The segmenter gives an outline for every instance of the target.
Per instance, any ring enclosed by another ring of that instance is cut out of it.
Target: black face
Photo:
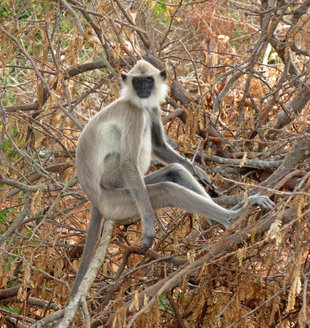
[[[139,98],[148,98],[151,94],[154,87],[154,78],[150,76],[148,77],[133,77],[132,82],[133,87],[137,94]]]

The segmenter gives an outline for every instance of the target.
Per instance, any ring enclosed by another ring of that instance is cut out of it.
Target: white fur
[[[131,103],[135,106],[142,109],[145,108],[150,108],[159,106],[160,102],[164,100],[167,95],[168,90],[168,86],[167,84],[160,75],[160,71],[152,65],[144,60],[140,60],[134,67],[127,75],[127,79],[123,82],[121,92],[120,98]],[[138,97],[133,87],[131,82],[133,77],[137,76],[143,77],[148,76],[153,76],[155,81],[155,85],[150,97],[143,99]]]

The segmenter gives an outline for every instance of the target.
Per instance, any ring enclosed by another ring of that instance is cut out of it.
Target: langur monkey
[[[78,142],[76,156],[77,174],[82,188],[86,193],[92,204],[91,218],[81,263],[71,294],[75,294],[88,268],[98,238],[102,217],[118,221],[139,215],[142,219],[143,235],[142,250],[147,250],[152,244],[155,238],[154,211],[161,208],[170,207],[175,207],[200,215],[229,227],[249,206],[257,204],[269,210],[273,208],[275,204],[267,197],[257,195],[248,197],[247,204],[243,201],[230,210],[224,208],[214,203],[209,195],[193,176],[194,173],[208,182],[208,179],[203,170],[194,166],[170,147],[166,141],[160,113],[160,102],[165,99],[167,93],[166,72],[160,71],[146,61],[141,60],[126,74],[122,74],[122,86],[120,98],[111,103],[93,117],[84,128]],[[153,173],[146,175],[150,165],[152,155],[167,165],[163,168]]]

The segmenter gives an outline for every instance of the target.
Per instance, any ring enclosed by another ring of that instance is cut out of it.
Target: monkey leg
[[[164,182],[166,181],[175,183],[185,188],[193,191],[209,199],[210,197],[201,185],[197,181],[182,165],[177,163],[172,163],[174,164],[170,164],[159,170],[146,176],[145,176],[144,180],[146,185],[153,184],[160,182]]]
[[[232,224],[227,219],[236,215],[235,211],[225,209],[212,201],[212,200],[208,195],[206,196],[186,188],[176,183],[165,181],[157,184],[147,185],[147,188],[153,209],[157,209],[167,207],[174,207],[182,209],[189,212],[201,215],[208,219],[212,219],[219,223],[220,223],[227,227]]]
[[[101,181],[100,183],[102,188],[116,188],[123,187],[125,184],[124,179],[122,173],[120,169],[120,153],[118,152],[111,152],[105,157],[104,162],[104,168],[103,172],[101,176]]]
[[[206,192],[196,180],[182,165],[178,164],[170,164],[164,168],[149,175],[145,177],[145,184],[151,184],[168,181],[173,182],[185,188],[195,192],[202,196],[206,197],[207,199],[211,199],[209,195]],[[248,208],[254,205],[259,205],[268,210],[270,210],[276,205],[266,196],[254,195],[249,197],[246,205],[244,200],[242,201],[231,209],[231,223],[235,222],[242,213]],[[214,225],[220,222],[207,218],[208,222]]]
[[[178,164],[170,164],[160,170],[146,176],[145,181],[146,184],[152,184],[160,182],[168,181],[173,182],[177,184],[195,192],[209,199],[211,198],[204,189],[197,181],[182,165]],[[212,225],[218,224],[218,222],[207,218],[208,222]]]
[[[231,224],[227,219],[236,215],[235,211],[225,209],[213,202],[209,196],[203,196],[200,194],[176,183],[168,181],[151,184],[147,184],[146,187],[152,207],[155,210],[167,207],[176,207],[192,213],[199,214],[203,216],[214,220],[226,226],[230,226]],[[103,190],[96,204],[104,217],[114,220],[119,221],[135,216],[139,214],[136,204],[128,189],[120,188],[121,189],[107,190]]]
[[[90,222],[89,227],[87,232],[86,241],[84,246],[83,253],[81,261],[77,275],[75,279],[73,287],[70,293],[70,296],[75,295],[86,273],[92,258],[94,250],[100,234],[101,230],[102,216],[100,212],[96,207],[92,206]]]
[[[174,207],[182,209],[192,213],[199,214],[212,222],[220,223],[226,226],[230,226],[235,220],[228,221],[229,218],[237,218],[248,208],[256,204],[260,205],[267,209],[272,209],[275,205],[268,197],[255,195],[249,197],[247,206],[244,206],[246,202],[243,201],[230,210],[224,208],[215,203],[185,168],[184,170],[180,164],[173,164],[164,168],[145,177],[146,188],[153,209],[155,210],[167,207]],[[135,202],[129,190],[125,188],[119,188],[117,189],[101,189],[101,192],[95,203],[104,217],[121,222],[123,220],[140,215]]]

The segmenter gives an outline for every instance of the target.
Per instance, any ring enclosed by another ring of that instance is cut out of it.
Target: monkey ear
[[[123,73],[121,73],[121,77],[123,82],[125,82],[126,78],[127,80],[127,75]]]
[[[160,72],[160,76],[164,79],[162,80],[166,80],[167,76],[167,74],[165,70],[163,70]]]

